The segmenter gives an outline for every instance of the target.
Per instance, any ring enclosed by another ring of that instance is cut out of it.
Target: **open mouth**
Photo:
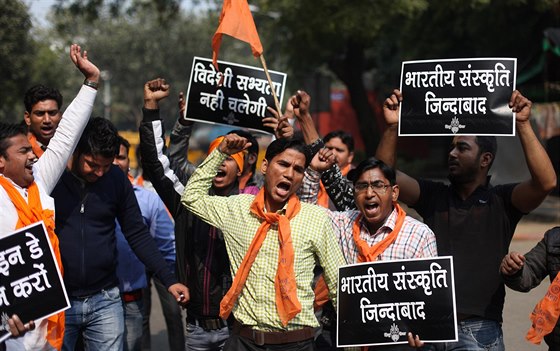
[[[379,212],[379,209],[380,207],[378,203],[368,203],[364,205],[364,210],[366,214],[366,215],[370,216],[374,215]]]
[[[216,175],[216,176],[220,177],[224,177],[226,175],[226,171],[222,170],[219,170]]]
[[[289,192],[291,188],[291,183],[283,181],[281,182],[279,182],[276,187],[280,196],[286,196]]]
[[[52,126],[42,126],[41,129],[42,133],[47,135],[53,133],[54,129]]]

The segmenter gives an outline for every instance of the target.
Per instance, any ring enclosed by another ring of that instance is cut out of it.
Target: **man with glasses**
[[[383,261],[431,257],[437,256],[436,241],[435,235],[428,226],[406,215],[405,211],[398,205],[399,187],[396,183],[396,174],[394,170],[381,161],[372,157],[361,162],[357,168],[348,173],[348,179],[353,182],[354,197],[357,210],[341,211],[328,211],[337,238],[347,264],[352,264],[362,262]],[[300,197],[302,202],[315,202],[321,173],[332,166],[336,159],[330,150],[324,148],[317,155],[306,172],[304,183]],[[417,335],[415,339],[410,332],[408,336],[410,345],[420,346],[421,342]],[[402,345],[381,347],[382,350],[402,349]]]
[[[356,169],[352,170],[348,175],[348,179],[353,182],[354,190],[354,197],[357,210],[341,211],[329,211],[335,232],[347,263],[349,264],[379,260],[407,259],[437,256],[436,241],[434,234],[426,225],[406,215],[405,211],[398,205],[399,187],[396,183],[396,175],[394,170],[381,161],[372,157],[361,162]],[[313,161],[306,174],[300,198],[306,202],[315,202],[318,184],[321,176],[321,172],[331,167],[335,159],[330,151],[323,149]]]

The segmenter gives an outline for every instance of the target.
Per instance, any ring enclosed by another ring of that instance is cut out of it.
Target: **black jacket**
[[[55,199],[56,213],[56,233],[58,237],[64,271],[64,282],[70,296],[87,296],[98,292],[102,289],[118,286],[118,280],[116,274],[116,263],[117,262],[115,228],[117,218],[127,240],[137,256],[149,269],[156,273],[167,287],[177,282],[171,271],[163,258],[143,221],[139,207],[130,182],[122,171],[113,164],[109,171],[94,183],[85,182],[75,176],[69,171],[65,171],[51,195]]]
[[[180,282],[186,285],[190,291],[190,301],[188,307],[188,314],[195,317],[209,317],[216,318],[219,314],[219,303],[231,284],[229,262],[222,234],[218,229],[210,226],[197,217],[191,214],[180,202],[186,182],[194,170],[194,166],[188,162],[186,158],[188,139],[191,129],[187,127],[182,130],[188,135],[182,135],[181,145],[168,154],[181,155],[179,164],[174,164],[169,158],[165,143],[163,122],[160,118],[158,110],[151,110],[143,109],[143,120],[140,126],[140,139],[142,168],[175,220],[175,236],[177,271]],[[176,134],[181,127],[176,126],[171,136],[175,138],[180,137]],[[236,184],[230,195],[238,193]]]

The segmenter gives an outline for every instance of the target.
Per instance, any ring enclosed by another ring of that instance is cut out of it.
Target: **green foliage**
[[[23,117],[14,108],[21,100],[27,86],[30,76],[29,68],[34,57],[34,50],[33,43],[29,37],[29,33],[31,26],[31,22],[25,5],[20,0],[0,0],[0,39],[0,77],[2,77],[2,83],[0,86],[0,120],[13,122],[18,121]]]
[[[166,102],[162,104],[164,114],[170,124],[176,119],[177,107],[176,102],[179,91],[186,91],[192,63],[192,59],[195,55],[207,57],[211,55],[210,39],[215,29],[214,22],[210,23],[208,17],[198,17],[192,14],[175,13],[172,20],[163,21],[159,13],[158,2],[138,1],[121,16],[113,17],[111,11],[99,11],[95,17],[88,13],[75,13],[58,9],[53,36],[60,37],[67,47],[72,41],[81,44],[89,53],[91,59],[104,73],[103,77],[111,79],[102,82],[94,114],[103,116],[106,112],[102,105],[105,93],[109,84],[111,93],[111,118],[119,129],[136,129],[141,117],[143,86],[146,81],[159,77],[165,78],[172,87],[172,93]]]

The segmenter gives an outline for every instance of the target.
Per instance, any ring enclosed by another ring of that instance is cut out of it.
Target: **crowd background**
[[[373,152],[383,129],[379,97],[386,96],[387,89],[398,81],[401,61],[412,59],[462,57],[514,57],[518,58],[517,87],[536,103],[534,128],[546,147],[558,175],[560,128],[560,64],[560,2],[551,0],[519,1],[451,1],[444,5],[433,1],[405,2],[366,2],[351,7],[341,1],[299,3],[290,1],[275,4],[263,0],[254,2],[252,7],[271,69],[289,72],[288,91],[302,86],[316,97],[312,110],[314,122],[322,136],[333,129],[344,128],[356,137],[356,163]],[[175,88],[173,95],[186,90],[192,56],[210,56],[209,38],[215,26],[220,1],[122,1],[58,0],[47,12],[30,15],[29,4],[15,0],[2,0],[5,10],[0,20],[5,28],[18,28],[4,34],[0,59],[7,63],[1,67],[7,82],[0,90],[0,120],[17,122],[22,114],[19,89],[40,82],[59,87],[65,96],[65,87],[77,84],[60,61],[67,42],[76,41],[99,56],[94,58],[105,70],[101,72],[100,96],[93,111],[111,120],[131,142],[134,149],[138,142],[135,131],[141,118],[140,111],[141,98],[137,88],[148,76],[166,76]],[[399,145],[399,167],[411,174],[440,179],[444,177],[435,166],[443,163],[449,138],[401,138]],[[545,231],[537,227],[544,223],[547,229],[560,223],[558,187],[518,230],[515,250],[527,252]],[[497,184],[527,178],[528,172],[519,156],[522,152],[517,138],[499,138],[500,157],[493,169],[493,179]],[[204,157],[210,141],[229,130],[225,127],[211,128],[199,125],[193,133],[190,161],[197,165]],[[253,65],[257,65],[238,43],[225,41],[233,50],[224,50],[221,59]],[[520,321],[521,331],[510,334],[519,339],[526,327],[526,313],[518,307],[509,317],[506,306],[505,321]],[[508,298],[517,294],[508,291],[507,304],[516,303],[531,306],[544,292],[535,289],[520,300]],[[162,115],[171,119],[166,123],[171,126],[177,114],[162,107]],[[270,136],[261,135],[257,137],[261,146],[268,145]],[[517,343],[509,339],[506,328],[506,346],[512,350]],[[37,16],[48,18],[48,22],[38,25]],[[328,17],[335,26],[319,25]],[[136,166],[135,154],[131,152],[131,168]],[[456,21],[447,21],[451,15]]]

